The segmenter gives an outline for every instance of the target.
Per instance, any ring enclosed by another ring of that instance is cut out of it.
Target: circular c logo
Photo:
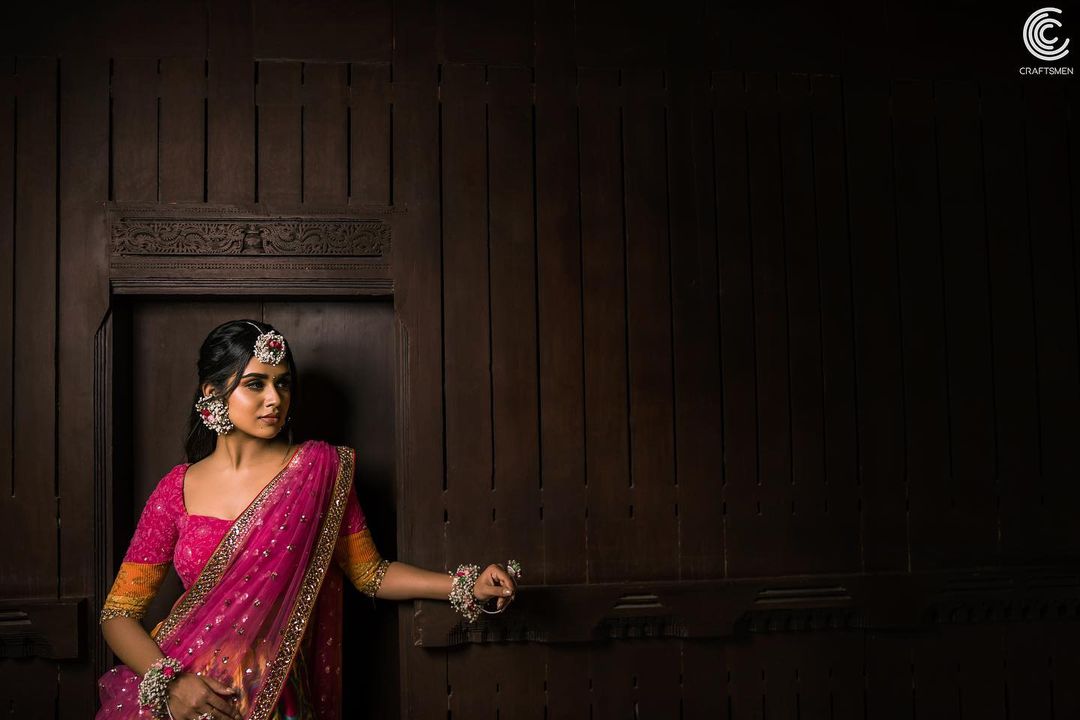
[[[1063,25],[1056,17],[1052,17],[1051,13],[1061,14],[1062,10],[1052,7],[1046,7],[1035,11],[1026,20],[1023,30],[1023,41],[1027,49],[1034,57],[1047,62],[1059,60],[1068,54],[1069,39],[1065,38],[1059,46],[1059,37],[1047,37],[1046,33],[1055,27],[1059,28]]]

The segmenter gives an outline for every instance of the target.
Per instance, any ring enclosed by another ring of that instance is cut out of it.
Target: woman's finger
[[[215,718],[238,718],[239,716],[234,705],[216,693],[212,693],[207,700],[202,712],[211,711]]]

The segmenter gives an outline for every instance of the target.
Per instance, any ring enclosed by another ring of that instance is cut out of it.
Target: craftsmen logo
[[[1068,54],[1069,39],[1065,38],[1060,43],[1057,36],[1048,37],[1047,33],[1062,26],[1062,22],[1051,14],[1061,15],[1062,10],[1052,7],[1044,7],[1034,12],[1027,18],[1023,28],[1023,41],[1028,51],[1036,58],[1045,62],[1051,62],[1059,60]]]
[[[1024,24],[1022,37],[1024,45],[1032,56],[1045,63],[1056,62],[1069,54],[1069,38],[1059,37],[1056,31],[1063,26],[1057,16],[1063,14],[1060,9],[1052,7],[1044,7],[1030,14]],[[1020,75],[1034,75],[1038,76],[1053,75],[1073,76],[1074,67],[1047,65],[1041,65],[1033,67],[1019,67]]]

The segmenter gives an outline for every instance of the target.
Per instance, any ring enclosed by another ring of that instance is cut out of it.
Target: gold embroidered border
[[[336,446],[339,459],[339,469],[331,499],[308,566],[306,570],[292,610],[285,626],[283,637],[276,656],[268,664],[262,687],[259,692],[248,720],[266,720],[275,707],[284,681],[303,637],[335,547],[352,482],[355,457],[353,451],[348,446]]]
[[[179,598],[166,619],[156,627],[151,635],[159,645],[200,605],[208,594],[218,583],[241,538],[246,536],[251,527],[253,518],[288,471],[297,468],[309,444],[305,443],[296,450],[292,459],[265,487],[241,516],[237,518],[203,568],[195,581],[188,590]]]
[[[118,616],[130,617],[137,620],[142,618],[155,595],[170,566],[169,562],[152,564],[129,562],[122,562],[111,590],[106,598],[99,619],[99,624]]]

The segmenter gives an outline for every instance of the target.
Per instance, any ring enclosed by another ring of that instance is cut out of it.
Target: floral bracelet
[[[484,612],[491,614],[496,614],[506,607],[496,611],[488,611],[483,608],[483,603],[476,598],[472,591],[479,578],[480,570],[479,566],[475,564],[461,564],[452,574],[453,578],[449,599],[452,608],[462,614],[468,622],[473,622]],[[515,560],[510,560],[507,564],[507,574],[516,579],[520,577],[522,572],[521,564]]]
[[[177,678],[182,670],[182,665],[178,660],[165,656],[151,664],[140,683],[138,696],[139,704],[150,711],[155,717],[162,718],[169,717],[168,700],[168,684]]]

